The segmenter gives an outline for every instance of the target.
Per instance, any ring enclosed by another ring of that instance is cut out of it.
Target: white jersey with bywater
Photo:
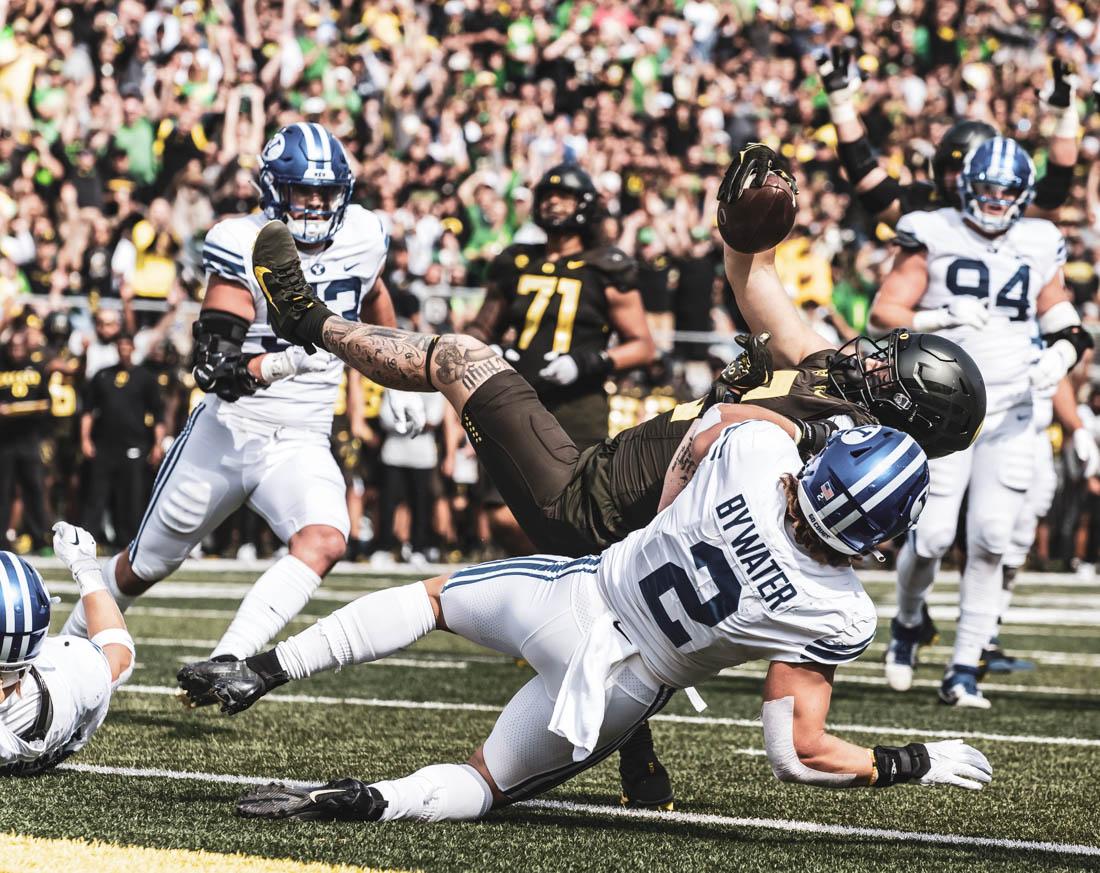
[[[1026,218],[1016,221],[1006,232],[990,239],[970,227],[958,209],[945,208],[930,212],[915,212],[904,215],[897,224],[898,242],[904,248],[927,250],[928,288],[916,307],[918,311],[943,308],[960,295],[975,297],[987,305],[991,316],[984,328],[956,327],[937,332],[958,344],[973,357],[987,384],[987,412],[999,412],[1029,400],[1028,372],[1040,352],[1034,343],[1037,297],[1066,261],[1065,240],[1057,227],[1047,220]]]
[[[794,443],[777,425],[753,420],[725,427],[684,492],[652,522],[602,553],[597,579],[603,597],[648,666],[661,681],[676,688],[694,685],[728,667],[752,660],[840,664],[856,659],[874,639],[877,612],[851,568],[828,568],[811,559],[794,544],[785,527],[786,498],[779,483],[782,474],[797,474],[803,465]]]
[[[362,301],[373,287],[385,263],[389,240],[379,216],[361,206],[348,206],[343,224],[329,244],[317,253],[299,251],[304,275],[321,301],[330,309],[347,320],[358,321]],[[319,349],[317,353],[330,359],[326,370],[292,376],[223,407],[242,417],[277,426],[290,423],[306,429],[329,433],[344,366],[338,358]],[[275,335],[267,321],[267,301],[252,272],[252,248],[259,230],[269,220],[260,212],[248,216],[226,219],[216,224],[206,235],[202,257],[206,271],[246,286],[252,294],[255,316],[242,347],[245,353],[279,352],[289,345]],[[218,398],[210,397],[206,403],[219,403]]]
[[[47,638],[33,664],[48,692],[51,715],[44,737],[28,742],[12,731],[4,721],[0,721],[0,766],[12,765],[49,766],[84,747],[106,717],[112,693],[111,669],[101,649],[89,640],[80,637],[61,635]],[[34,716],[41,705],[41,696],[34,678],[27,674],[21,682],[29,700],[6,700],[4,704],[34,703]]]

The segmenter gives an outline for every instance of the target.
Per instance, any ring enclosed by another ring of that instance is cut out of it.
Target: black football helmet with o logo
[[[828,375],[833,390],[850,401],[864,406],[884,425],[909,433],[921,446],[930,459],[966,449],[975,439],[984,420],[986,409],[986,392],[983,378],[973,359],[957,344],[939,335],[898,329],[878,342],[862,335],[848,342],[830,359]]]
[[[951,206],[958,206],[958,192],[956,180],[967,154],[975,147],[983,142],[998,136],[997,130],[988,123],[972,120],[965,120],[956,123],[945,133],[934,154],[932,161],[933,178],[937,192],[942,201]]]
[[[597,218],[597,193],[590,176],[574,164],[563,164],[554,167],[544,174],[534,189],[533,216],[534,223],[548,233],[586,232],[595,225]],[[576,205],[571,215],[560,217],[545,216],[543,209],[544,202],[548,195],[555,190],[573,195],[576,200]]]

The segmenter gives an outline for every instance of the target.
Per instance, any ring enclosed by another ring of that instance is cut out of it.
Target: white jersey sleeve
[[[112,694],[111,669],[101,648],[83,638],[65,635],[47,638],[34,664],[49,697],[50,719],[43,738],[26,742],[9,733],[0,736],[0,748],[4,753],[4,763],[19,763],[27,773],[47,769],[85,746],[106,717]]]
[[[784,474],[796,475],[802,464],[794,443],[779,426],[757,421],[730,425],[720,433],[692,480],[678,498],[651,523],[603,553],[597,576],[604,598],[654,674],[673,687],[693,686],[727,667],[755,659],[840,664],[858,657],[872,641],[878,616],[851,569],[819,565],[795,545],[786,527],[786,498],[780,482]]]
[[[347,208],[343,224],[327,246],[316,251],[300,251],[303,273],[315,293],[328,308],[345,319],[358,321],[364,299],[372,291],[385,264],[390,239],[378,215],[355,204]],[[219,404],[235,415],[275,426],[293,422],[305,428],[328,433],[344,367],[339,359],[323,351],[317,352],[328,359],[327,369],[291,377],[229,404]],[[252,272],[252,248],[260,229],[268,220],[262,213],[222,220],[209,231],[202,252],[208,277],[216,275],[244,285],[251,296],[255,314],[242,347],[244,353],[255,354],[284,351],[289,345],[275,335],[267,320],[267,302]]]

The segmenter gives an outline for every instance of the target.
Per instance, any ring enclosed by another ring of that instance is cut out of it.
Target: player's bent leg
[[[349,523],[342,476],[323,436],[306,432],[291,434],[284,431],[261,456],[259,481],[249,497],[249,504],[265,519],[279,538],[289,545],[289,554],[277,561],[259,577],[239,607],[232,622],[215,647],[210,657],[245,658],[262,650],[307,604],[330,569],[345,554]]]

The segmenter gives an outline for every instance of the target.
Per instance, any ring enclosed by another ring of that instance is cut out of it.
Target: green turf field
[[[245,822],[232,817],[233,802],[246,783],[274,778],[321,780],[340,774],[377,778],[404,774],[431,762],[461,760],[488,734],[497,710],[530,675],[509,659],[438,633],[389,662],[350,669],[286,687],[232,720],[211,711],[185,712],[171,696],[178,664],[203,657],[224,628],[253,574],[183,571],[134,607],[127,616],[138,645],[138,667],[91,744],[52,775],[6,782],[0,808],[0,833],[103,841],[120,846],[196,850],[341,865],[438,871],[605,870],[979,871],[1100,870],[1100,626],[1100,587],[1023,580],[1015,603],[1017,619],[1003,635],[1007,648],[1038,660],[1036,671],[987,680],[983,687],[995,706],[990,712],[955,711],[936,704],[934,691],[951,637],[951,621],[938,620],[945,638],[929,652],[918,676],[924,686],[900,696],[883,686],[879,661],[888,632],[883,621],[878,642],[862,661],[840,670],[830,721],[837,733],[862,743],[909,742],[916,736],[969,736],[994,765],[994,782],[982,793],[905,786],[886,790],[827,791],[777,783],[763,755],[758,718],[761,666],[746,665],[700,689],[710,707],[699,716],[680,694],[654,723],[654,735],[678,791],[675,813],[645,814],[619,809],[617,764],[608,760],[537,802],[494,814],[480,824],[319,825]],[[320,616],[362,591],[399,581],[342,575],[330,579],[308,612]],[[957,588],[947,578],[935,590],[934,615],[951,614]],[[191,855],[172,854],[163,869],[218,869]],[[893,585],[879,580],[866,585],[881,607],[889,609]],[[64,596],[52,626],[59,628],[73,598],[71,586],[54,585]],[[4,844],[0,837],[0,870],[6,870]]]

